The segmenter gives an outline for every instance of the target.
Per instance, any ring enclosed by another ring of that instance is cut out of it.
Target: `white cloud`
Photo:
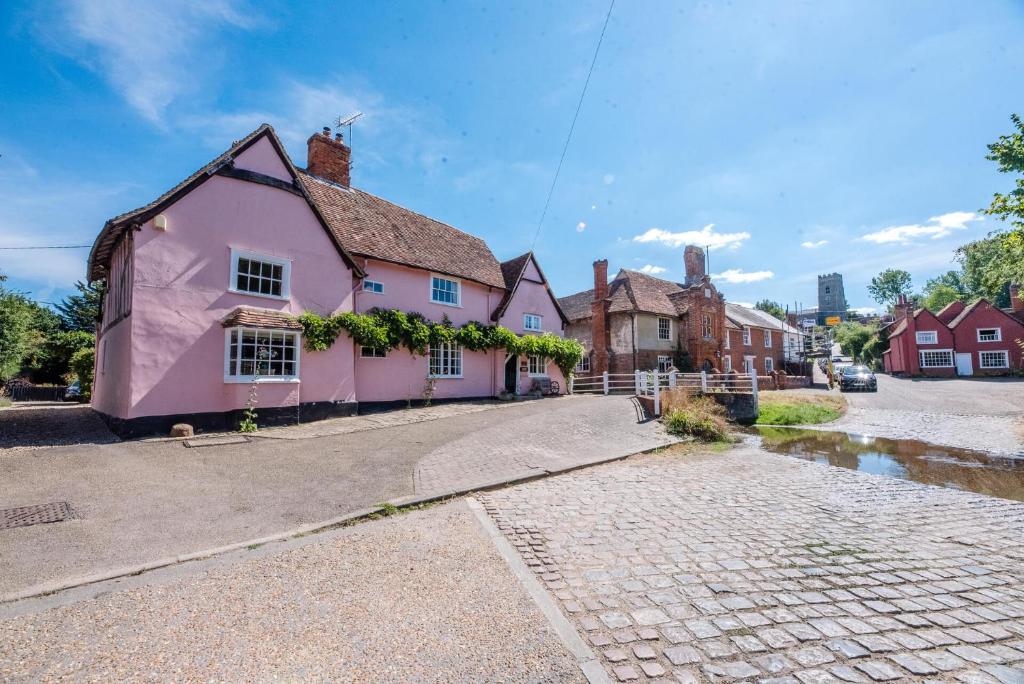
[[[666,268],[649,264],[647,264],[640,268],[640,272],[652,275],[656,275],[667,272]]]
[[[867,315],[875,313],[879,310],[875,307],[869,306],[861,307],[852,308],[851,311],[855,312],[861,315]]]
[[[815,249],[825,245],[830,241],[822,239],[817,241],[806,241],[802,242],[800,246],[804,248],[811,249]]]
[[[708,224],[700,230],[693,230],[673,233],[659,228],[651,228],[644,233],[633,238],[634,241],[643,243],[652,242],[658,242],[673,247],[678,247],[691,244],[715,250],[723,247],[738,248],[743,241],[748,240],[751,236],[749,232],[725,233],[719,233],[714,230],[714,224]]]
[[[916,238],[922,238],[926,237],[934,240],[949,236],[956,230],[966,230],[969,223],[984,221],[983,218],[972,212],[953,212],[930,218],[923,224],[914,224],[898,226],[891,226],[863,235],[858,239],[879,244],[895,243],[902,244],[909,244]]]
[[[749,272],[745,272],[741,269],[730,269],[718,274],[712,274],[712,278],[716,280],[720,280],[727,283],[750,283],[770,279],[774,277],[774,273],[768,270]]]
[[[89,68],[101,74],[132,108],[152,123],[163,126],[165,111],[175,100],[206,85],[206,76],[217,68],[217,33],[224,28],[251,29],[259,22],[255,11],[236,0],[208,0],[198,3],[127,0],[69,0],[60,18],[44,17],[39,23],[41,33],[55,49],[70,54]]]
[[[576,231],[581,233],[582,232],[586,229],[586,223],[582,221],[578,223],[576,227]]]

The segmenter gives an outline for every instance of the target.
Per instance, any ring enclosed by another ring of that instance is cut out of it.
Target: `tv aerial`
[[[335,122],[335,127],[338,128],[347,127],[347,135],[349,148],[352,146],[352,124],[364,114],[361,112],[357,111],[347,116],[338,116]]]

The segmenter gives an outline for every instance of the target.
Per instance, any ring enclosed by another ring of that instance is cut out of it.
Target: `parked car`
[[[79,381],[75,381],[66,388],[64,395],[64,401],[78,401],[81,396],[81,390]]]
[[[851,365],[843,368],[840,377],[840,391],[847,391],[857,389],[872,391],[877,391],[877,379],[875,375],[867,366],[861,365]]]

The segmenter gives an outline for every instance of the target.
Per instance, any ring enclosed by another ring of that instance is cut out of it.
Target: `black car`
[[[877,391],[877,380],[875,375],[867,366],[861,365],[853,365],[843,368],[840,377],[840,387],[841,391],[845,391],[857,389],[872,391]]]

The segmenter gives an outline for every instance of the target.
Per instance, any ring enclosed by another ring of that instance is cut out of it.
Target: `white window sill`
[[[301,382],[299,377],[291,376],[260,376],[257,378],[254,376],[227,376],[223,379],[225,384],[251,384],[254,382],[257,384],[287,384],[292,383],[297,384]]]
[[[228,292],[235,294],[276,300],[281,301],[288,301],[291,297],[284,295],[276,295],[259,293],[239,290],[235,288],[229,288]]]
[[[528,377],[531,378],[548,378],[549,374],[545,373],[541,374],[528,373]]]
[[[429,375],[428,378],[433,379],[463,379],[464,375]]]
[[[448,307],[453,308],[463,308],[462,304],[454,304],[446,302],[438,301],[431,299],[430,303]]]

